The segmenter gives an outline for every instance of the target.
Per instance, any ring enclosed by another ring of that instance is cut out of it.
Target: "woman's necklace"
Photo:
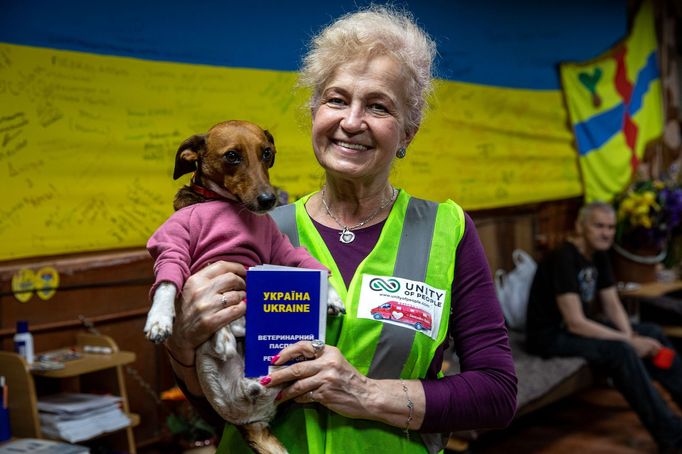
[[[373,219],[396,198],[397,190],[392,187],[392,194],[390,198],[386,200],[377,208],[363,221],[351,227],[342,224],[338,219],[331,211],[325,199],[326,192],[326,185],[322,187],[321,201],[327,213],[342,229],[339,233],[340,237],[339,240],[341,243],[348,244],[353,242],[355,238],[355,234],[351,231],[363,226]]]

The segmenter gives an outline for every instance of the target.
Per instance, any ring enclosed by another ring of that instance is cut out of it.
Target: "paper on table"
[[[90,439],[103,433],[112,432],[128,426],[131,422],[128,416],[124,414],[120,408],[121,398],[117,396],[76,393],[62,393],[42,397],[38,402],[39,415],[43,433],[49,437],[62,439],[72,442],[77,442]]]
[[[100,408],[121,402],[121,397],[109,395],[100,395],[80,393],[60,393],[45,396],[40,398],[37,405],[39,411],[55,413],[81,413],[88,410]]]
[[[86,454],[90,452],[89,448],[84,446],[68,444],[62,442],[40,439],[27,438],[23,439],[14,440],[0,446],[0,454],[20,454],[24,453],[39,454]]]
[[[109,411],[89,418],[72,420],[59,421],[43,424],[41,428],[44,434],[50,437],[63,439],[72,442],[77,442],[87,440],[104,433],[111,432],[127,427],[130,423],[130,419],[122,413],[120,409],[112,409]]]

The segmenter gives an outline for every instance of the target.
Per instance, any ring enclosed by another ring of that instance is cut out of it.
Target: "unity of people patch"
[[[378,276],[365,274],[363,278],[357,314],[358,318],[373,319],[384,323],[388,323],[418,331],[434,339],[437,337],[443,308],[447,294],[446,290],[436,288],[422,282],[390,276]]]

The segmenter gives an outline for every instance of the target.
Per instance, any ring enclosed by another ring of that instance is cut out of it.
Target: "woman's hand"
[[[243,265],[237,263],[220,261],[206,267],[189,277],[185,284],[180,297],[176,301],[176,312],[172,335],[166,340],[166,345],[174,360],[182,365],[189,365],[194,364],[194,353],[196,348],[211,337],[218,329],[241,317],[245,314],[245,281],[246,271]]]
[[[399,427],[404,428],[410,415],[407,404],[407,394],[414,404],[410,428],[420,428],[424,415],[425,399],[422,384],[418,381],[405,381],[408,390],[406,395],[399,380],[373,380],[361,374],[349,363],[337,348],[329,345],[316,352],[311,341],[302,341],[284,348],[272,364],[281,365],[297,358],[306,359],[272,372],[267,387],[291,383],[280,392],[280,402],[292,399],[300,403],[309,403],[314,401],[346,417],[367,419],[379,421]]]
[[[368,400],[372,398],[377,389],[374,381],[361,374],[352,366],[348,362],[337,348],[330,346],[326,346],[316,354],[310,341],[302,341],[287,347],[280,352],[279,356],[273,364],[280,365],[297,358],[305,358],[310,360],[300,361],[270,374],[271,381],[269,386],[294,382],[289,386],[283,389],[280,395],[282,402],[291,399],[301,403],[308,403],[315,401],[345,416],[353,418],[367,417]]]

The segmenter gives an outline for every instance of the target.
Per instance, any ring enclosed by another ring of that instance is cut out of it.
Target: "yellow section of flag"
[[[150,234],[171,214],[174,192],[190,178],[171,179],[176,149],[184,139],[226,119],[247,119],[272,131],[278,150],[277,162],[271,171],[273,183],[287,191],[293,199],[321,187],[323,174],[312,152],[309,115],[304,94],[294,90],[296,73],[157,62],[50,49],[0,44],[0,188],[9,198],[0,210],[0,238],[0,259],[144,246]],[[391,181],[417,196],[437,200],[454,199],[467,209],[491,208],[581,195],[580,181],[559,91],[514,90],[439,80],[433,105],[404,160],[396,160]]]

